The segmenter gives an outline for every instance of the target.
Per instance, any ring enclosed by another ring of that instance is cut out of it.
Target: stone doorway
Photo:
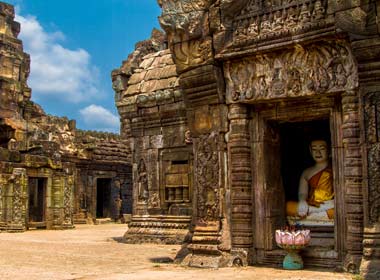
[[[46,222],[45,218],[46,214],[46,196],[47,178],[29,177],[28,181],[29,183],[29,188],[28,192],[29,196],[29,212],[28,219],[29,217],[28,227],[35,227],[37,228],[46,227]]]
[[[305,225],[304,228],[310,228],[312,233],[312,241],[309,247],[303,252],[306,265],[327,267],[342,264],[343,249],[345,245],[343,238],[345,231],[344,222],[345,208],[341,166],[343,159],[343,154],[340,146],[341,140],[340,128],[341,124],[341,114],[339,106],[335,106],[335,102],[331,100],[330,106],[318,107],[316,103],[312,103],[316,109],[307,111],[298,109],[299,104],[282,104],[277,107],[256,106],[253,116],[253,144],[252,148],[253,160],[253,193],[255,207],[253,212],[254,220],[254,244],[257,262],[264,264],[276,264],[281,263],[284,252],[276,244],[274,238],[276,229],[289,225],[289,218],[286,213],[286,203],[290,200],[298,201],[298,192],[300,176],[303,170],[315,164],[309,152],[309,145],[312,140],[323,139],[328,143],[335,195],[332,202],[335,207],[336,213],[335,218],[328,223],[316,223]]]
[[[110,218],[111,216],[111,187],[112,179],[110,178],[98,178],[96,182],[96,195],[97,193],[96,200],[96,218]]]
[[[329,119],[319,120],[301,122],[286,122],[279,124],[279,130],[281,153],[279,156],[281,159],[281,173],[285,195],[285,201],[293,200],[293,201],[298,199],[298,187],[300,178],[302,173],[305,168],[312,166],[314,162],[310,154],[310,142],[317,139],[325,140],[328,144],[330,150],[331,144],[331,137],[329,125]],[[331,156],[331,151],[328,152]]]

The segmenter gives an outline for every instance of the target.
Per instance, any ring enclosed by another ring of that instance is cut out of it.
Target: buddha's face
[[[316,163],[322,163],[328,161],[328,147],[326,141],[322,140],[315,140],[311,142],[310,147],[310,151],[312,156]]]

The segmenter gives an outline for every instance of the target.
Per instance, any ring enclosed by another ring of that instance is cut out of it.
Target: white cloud
[[[94,129],[104,131],[115,132],[119,131],[120,122],[118,116],[114,115],[108,110],[101,106],[96,105],[92,104],[80,110],[80,114],[83,119],[85,124]]]
[[[21,30],[19,38],[23,41],[25,51],[31,55],[31,73],[28,82],[33,91],[33,97],[37,100],[48,96],[54,98],[65,101],[75,103],[92,100],[96,97],[100,97],[101,94],[97,88],[97,83],[99,72],[91,63],[89,54],[85,49],[70,50],[59,43],[65,39],[65,35],[61,31],[49,33],[45,31],[35,16],[24,16],[17,15],[16,19],[21,25]]]

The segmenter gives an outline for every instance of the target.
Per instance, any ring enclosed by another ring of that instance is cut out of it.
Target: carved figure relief
[[[227,83],[227,100],[234,102],[302,96],[327,93],[347,90],[356,88],[358,83],[357,76],[357,72],[354,60],[347,45],[343,42],[333,42],[322,45],[313,44],[303,47],[297,45],[293,51],[289,50],[269,55],[262,55],[236,61],[228,62],[224,65],[225,75]]]
[[[201,135],[196,146],[197,151],[196,166],[197,196],[198,206],[197,204],[198,211],[197,215],[200,221],[202,222],[217,220],[219,213],[219,173],[218,144],[218,134],[213,132],[211,134]]]
[[[138,167],[138,200],[140,201],[147,202],[149,194],[148,187],[148,177],[146,168],[145,163],[143,159],[140,159],[140,161]]]
[[[315,29],[328,24],[328,22],[325,18],[327,1],[316,0],[308,1],[290,1],[286,0],[270,1],[265,0],[259,1],[252,0],[248,3],[235,18],[233,22],[234,29],[233,38],[230,45],[238,46],[248,42],[265,40],[269,37],[287,35],[289,32],[295,34]],[[260,27],[255,29],[255,26]]]
[[[191,131],[188,129],[185,131],[185,136],[184,138],[185,144],[192,144],[193,142]]]
[[[155,191],[156,192],[152,192],[149,194],[148,207],[151,208],[160,208],[160,202],[159,193]]]

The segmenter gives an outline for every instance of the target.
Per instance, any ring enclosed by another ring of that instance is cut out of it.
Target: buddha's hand
[[[307,216],[308,210],[309,207],[307,202],[305,201],[299,201],[298,208],[298,215],[303,218]]]

